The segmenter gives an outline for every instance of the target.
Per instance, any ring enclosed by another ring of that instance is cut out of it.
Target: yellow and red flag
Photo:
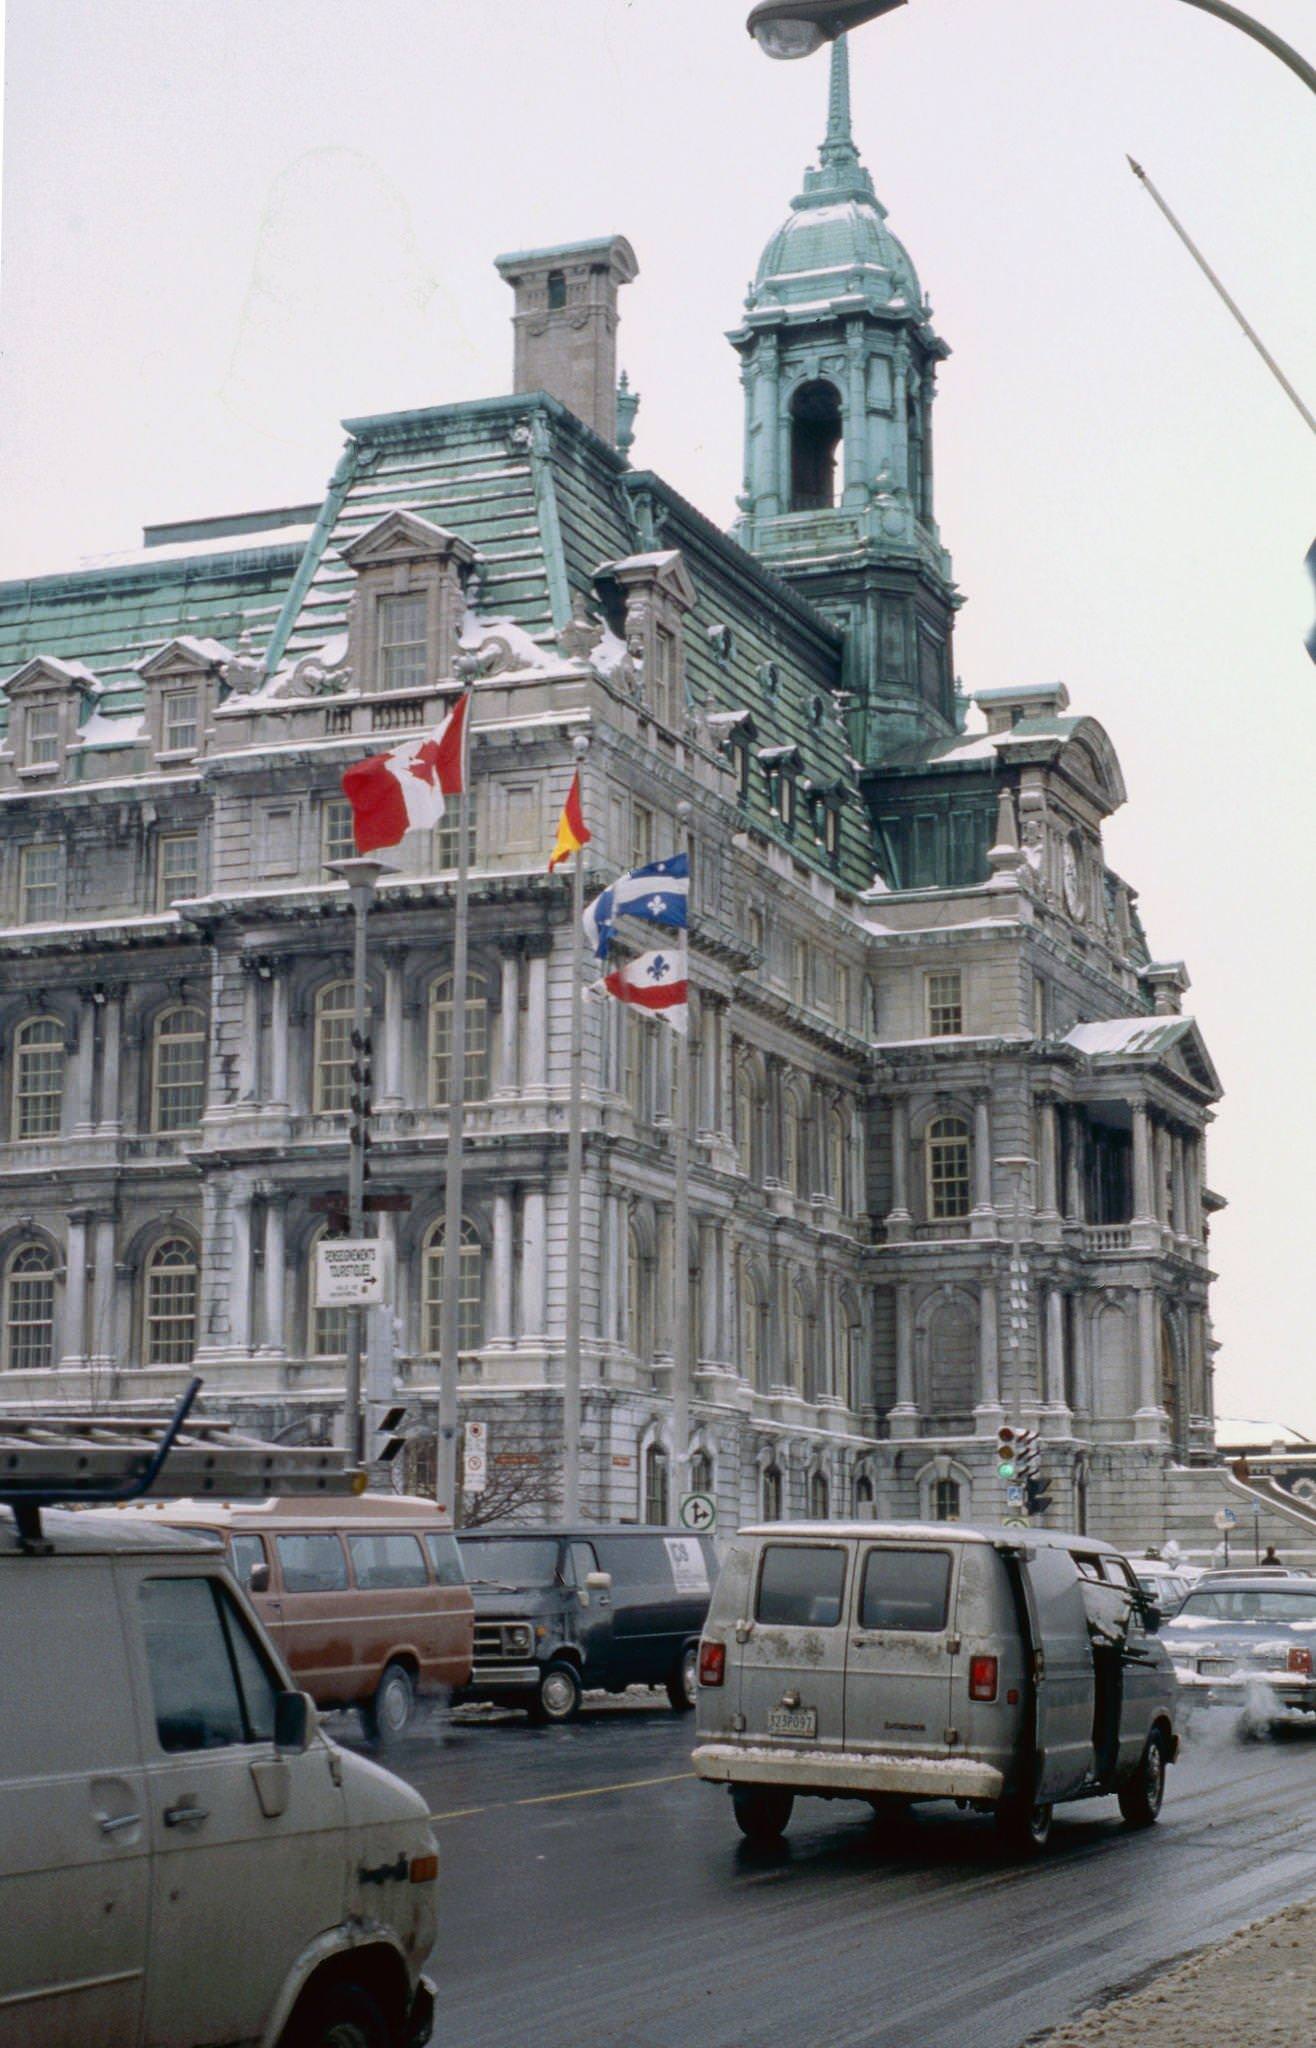
[[[591,840],[591,835],[584,821],[581,803],[579,769],[573,776],[569,792],[560,817],[555,843],[547,865],[550,872]]]

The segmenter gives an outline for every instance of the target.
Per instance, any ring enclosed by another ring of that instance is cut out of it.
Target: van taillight
[[[698,1675],[700,1686],[717,1687],[724,1684],[726,1655],[725,1644],[718,1642],[702,1641],[700,1645]]]
[[[1288,1672],[1311,1677],[1313,1670],[1313,1661],[1312,1650],[1305,1648],[1291,1647],[1288,1652]]]
[[[998,1683],[998,1660],[996,1655],[974,1655],[970,1660],[969,1681],[969,1695],[972,1700],[990,1702],[996,1700]]]

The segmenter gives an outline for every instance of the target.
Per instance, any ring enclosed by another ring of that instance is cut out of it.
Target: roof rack
[[[188,1417],[203,1380],[195,1377],[171,1414],[42,1413],[0,1409],[0,1504],[11,1507],[24,1548],[42,1548],[41,1508],[57,1504],[77,1506],[122,1502],[143,1497],[257,1499],[279,1494],[360,1494],[368,1483],[365,1472],[346,1464],[342,1450],[286,1446],[243,1435],[226,1422]]]

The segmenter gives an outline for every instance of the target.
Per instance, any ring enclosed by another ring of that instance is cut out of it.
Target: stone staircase
[[[1212,1518],[1220,1508],[1232,1508],[1239,1520],[1229,1537],[1230,1565],[1245,1567],[1272,1544],[1282,1562],[1316,1570],[1316,1508],[1301,1503],[1263,1477],[1240,1483],[1225,1467],[1167,1466],[1162,1474],[1166,1539],[1173,1537],[1187,1560],[1198,1565],[1212,1565],[1223,1539]]]

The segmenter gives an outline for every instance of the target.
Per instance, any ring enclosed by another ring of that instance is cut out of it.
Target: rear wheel
[[[1143,1828],[1154,1824],[1159,1815],[1164,1796],[1166,1763],[1164,1735],[1155,1729],[1150,1736],[1136,1772],[1117,1792],[1122,1817],[1130,1827]]]
[[[779,1787],[754,1785],[750,1786],[737,1785],[732,1788],[733,1807],[736,1823],[747,1840],[757,1845],[766,1845],[779,1839],[786,1829],[793,1808],[794,1798],[790,1791]]]
[[[684,1651],[666,1681],[667,1694],[673,1710],[679,1713],[690,1711],[696,1705],[698,1674],[698,1645],[690,1644]]]
[[[996,1821],[1000,1840],[1009,1853],[1021,1856],[1037,1855],[1045,1848],[1051,1831],[1053,1811],[1051,1803],[1033,1801],[1023,1798],[1010,1798],[999,1802],[996,1809]]]
[[[562,1724],[572,1721],[578,1713],[582,1696],[581,1682],[574,1668],[566,1662],[554,1661],[545,1666],[541,1671],[536,1689],[528,1703],[531,1720],[541,1724]]]
[[[407,1733],[414,1715],[415,1688],[410,1673],[402,1664],[394,1662],[387,1665],[372,1700],[364,1713],[367,1735],[386,1747],[398,1741]]]

